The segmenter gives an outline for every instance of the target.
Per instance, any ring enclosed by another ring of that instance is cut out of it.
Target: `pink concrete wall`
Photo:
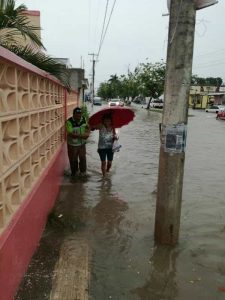
[[[78,91],[73,91],[69,94],[59,81],[54,77],[32,65],[0,46],[0,62],[3,70],[0,75],[1,82],[0,89],[1,96],[0,101],[0,219],[0,300],[12,300],[31,258],[37,247],[46,223],[47,216],[54,204],[59,190],[61,177],[66,163],[64,127],[65,120],[74,107],[78,105]],[[7,146],[8,140],[15,144],[17,156],[7,160],[3,159],[9,152]],[[15,183],[17,191],[15,198],[11,197],[11,188],[15,188]],[[29,136],[29,144],[23,147],[24,136]],[[25,184],[22,180],[22,176],[29,176],[29,181]],[[32,138],[32,131],[38,132],[37,136]],[[33,171],[36,166],[39,172]],[[13,93],[13,97],[9,96]]]
[[[55,156],[49,166],[45,171],[32,191],[11,221],[7,229],[5,230],[0,239],[0,300],[12,300],[16,292],[23,275],[27,268],[30,260],[37,247],[46,223],[47,216],[54,204],[58,193],[61,179],[65,164],[65,147],[62,147]]]

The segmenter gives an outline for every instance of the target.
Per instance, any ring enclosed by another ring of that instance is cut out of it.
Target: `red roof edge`
[[[25,9],[24,14],[31,16],[40,16],[40,11],[34,10],[26,10]]]

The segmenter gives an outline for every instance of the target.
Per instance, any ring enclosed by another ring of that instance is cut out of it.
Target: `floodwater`
[[[173,300],[177,299],[188,300],[192,299],[205,300],[225,299],[225,242],[225,161],[224,157],[225,143],[225,122],[216,120],[214,114],[208,114],[203,111],[190,111],[186,157],[183,193],[180,239],[178,246],[174,248],[154,246],[154,220],[157,182],[159,143],[159,123],[161,119],[161,114],[139,108],[136,112],[136,120],[120,130],[120,141],[122,148],[120,152],[115,154],[114,164],[110,178],[102,182],[99,175],[94,175],[95,170],[100,170],[98,156],[96,152],[96,145],[97,135],[93,136],[88,148],[89,171],[92,175],[89,181],[83,185],[85,192],[85,206],[91,207],[91,215],[89,227],[92,249],[90,298],[97,300],[109,299],[124,300]]]
[[[225,143],[225,122],[216,120],[214,114],[208,114],[203,111],[190,111],[184,179],[180,240],[178,246],[173,248],[156,246],[154,242],[154,224],[158,167],[159,141],[159,125],[162,117],[160,113],[147,111],[139,106],[135,106],[136,117],[134,121],[120,130],[121,151],[115,154],[112,170],[107,179],[103,180],[100,171],[100,162],[97,151],[98,132],[93,132],[87,146],[87,154],[89,178],[84,182],[79,181],[72,184],[65,178],[62,186],[57,210],[71,216],[71,223],[76,216],[81,217],[84,227],[81,226],[80,235],[85,234],[90,243],[91,254],[90,259],[90,300],[105,300],[109,299],[122,300],[220,300],[225,299],[225,175],[225,161],[224,157]],[[39,290],[39,297],[32,292],[30,298],[22,297],[17,299],[48,299],[41,295]],[[65,199],[69,200],[69,206],[65,204]],[[71,238],[76,238],[76,235],[69,234]],[[100,108],[94,107],[94,111]]]

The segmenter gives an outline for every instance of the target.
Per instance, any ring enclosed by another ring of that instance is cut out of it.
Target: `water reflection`
[[[152,257],[150,259],[150,263],[151,269],[149,278],[143,286],[135,289],[133,293],[139,296],[139,299],[144,300],[172,300],[176,299],[178,293],[177,289],[176,272],[176,261],[178,254],[178,250],[168,247],[157,246],[154,250]]]
[[[112,189],[112,184],[110,179],[106,180],[102,180],[101,186],[99,189],[99,193],[98,198],[99,200],[96,206],[92,209],[93,216],[95,220],[95,230],[99,230],[104,231],[107,236],[113,233],[120,233],[120,225],[124,217],[124,212],[128,209],[128,205],[125,201],[121,199],[118,193],[112,192],[111,187]]]
[[[61,187],[60,193],[57,204],[54,210],[55,215],[60,217],[60,222],[62,222],[66,228],[70,227],[75,229],[78,227],[82,226],[86,223],[89,213],[90,209],[85,205],[86,189],[83,182],[70,183],[68,178],[65,177]]]

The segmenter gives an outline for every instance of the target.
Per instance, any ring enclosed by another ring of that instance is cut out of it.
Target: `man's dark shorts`
[[[98,149],[98,151],[101,161],[106,161],[106,157],[108,161],[113,161],[113,156],[114,154],[111,148],[107,149]]]

